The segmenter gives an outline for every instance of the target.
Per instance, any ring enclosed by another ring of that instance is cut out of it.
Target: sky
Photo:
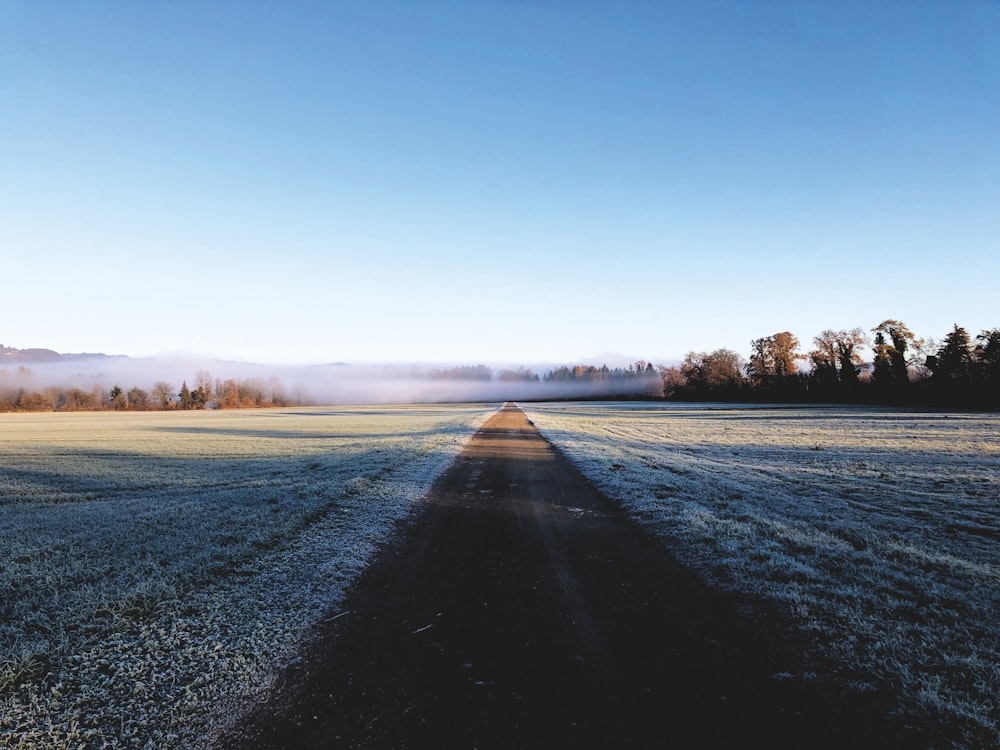
[[[728,348],[749,355],[751,340],[789,329],[807,347],[823,329],[873,328],[888,317],[903,321],[919,336],[940,340],[958,323],[974,334],[1000,324],[1000,1],[995,0],[611,2],[580,0],[424,2],[45,2],[2,0],[0,9],[0,344],[147,357],[181,353],[274,364],[432,362],[530,365],[637,358],[669,364],[689,352]]]

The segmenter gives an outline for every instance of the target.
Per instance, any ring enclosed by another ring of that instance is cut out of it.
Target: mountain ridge
[[[51,349],[35,347],[29,348],[22,348],[10,347],[0,344],[0,362],[9,363],[47,363],[87,359],[130,359],[125,355],[110,355],[102,353],[61,353]]]

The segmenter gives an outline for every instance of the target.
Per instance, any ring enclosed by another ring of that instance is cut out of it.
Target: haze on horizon
[[[458,402],[491,402],[634,396],[663,396],[663,381],[654,366],[649,372],[633,368],[610,368],[609,377],[600,381],[584,379],[570,382],[548,378],[549,373],[525,368],[497,370],[484,366],[435,367],[413,364],[355,366],[343,364],[288,366],[197,358],[131,358],[124,356],[69,356],[52,361],[8,360],[0,356],[0,413],[15,408],[26,411],[56,408],[71,411],[98,408],[127,408],[142,411],[176,407],[183,391],[206,387],[207,398],[198,408],[223,408],[221,395],[227,381],[260,399],[248,405],[315,405],[404,404]],[[113,390],[138,400],[131,406],[115,406]],[[20,403],[26,391],[30,404]],[[77,400],[79,395],[87,400],[82,406]],[[159,401],[168,396],[171,403]]]
[[[1000,260],[1000,4],[981,0],[958,3],[645,2],[451,3],[86,3],[55,6],[16,0],[1,5],[0,234],[5,281],[0,300],[3,345],[142,357],[172,352],[269,364],[429,362],[526,364],[596,360],[608,353],[670,363],[690,351],[727,347],[747,355],[751,339],[788,329],[807,345],[823,329],[871,328],[888,317],[902,320],[919,336],[940,339],[959,323],[973,334],[998,325],[995,288]]]

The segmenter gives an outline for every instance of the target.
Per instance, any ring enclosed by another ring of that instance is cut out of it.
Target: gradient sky
[[[523,363],[580,361],[616,352],[661,362],[724,346],[748,354],[751,339],[790,329],[807,345],[823,328],[872,328],[886,318],[900,319],[920,336],[941,339],[956,322],[974,334],[1000,325],[1000,5],[996,0],[640,2],[69,2],[4,1],[0,15],[0,344],[145,356],[178,351],[270,363],[367,362]]]

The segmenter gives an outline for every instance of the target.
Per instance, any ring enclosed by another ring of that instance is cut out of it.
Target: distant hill
[[[42,348],[31,348],[21,349],[0,345],[0,364],[16,364],[49,363],[85,359],[100,359],[121,358],[118,356],[108,355],[101,353],[60,353],[50,349]]]

